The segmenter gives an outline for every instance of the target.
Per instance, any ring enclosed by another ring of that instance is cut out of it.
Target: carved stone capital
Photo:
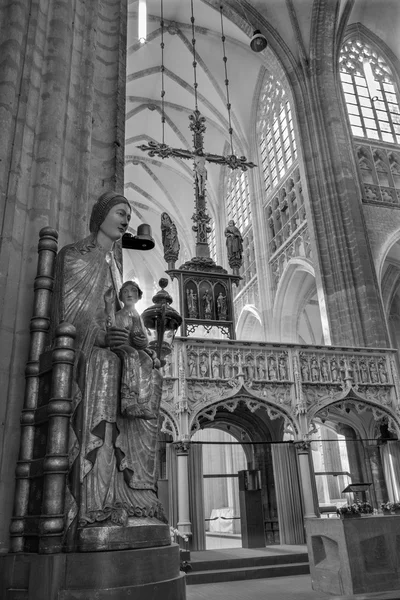
[[[311,441],[307,440],[297,440],[299,441],[294,441],[294,445],[298,454],[308,454],[310,449]]]
[[[190,446],[190,442],[188,441],[178,441],[173,444],[177,456],[183,456],[188,455]]]

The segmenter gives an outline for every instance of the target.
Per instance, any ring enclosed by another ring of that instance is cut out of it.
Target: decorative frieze
[[[383,418],[389,419],[391,427],[395,427],[396,419],[400,419],[397,369],[392,350],[357,349],[243,342],[228,340],[176,339],[174,352],[178,363],[178,378],[164,377],[162,409],[165,415],[161,431],[169,432],[176,439],[185,435],[190,435],[203,419],[214,420],[218,410],[233,412],[238,408],[240,402],[252,413],[263,407],[271,419],[278,415],[287,421],[293,431],[309,432],[316,415],[324,419],[324,412],[334,405],[334,410],[342,412],[370,410],[374,419]]]

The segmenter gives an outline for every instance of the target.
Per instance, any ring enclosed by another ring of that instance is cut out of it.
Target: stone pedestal
[[[21,600],[129,600],[185,600],[186,596],[185,575],[179,571],[179,548],[176,543],[167,547],[149,548],[129,550],[43,555],[33,553],[10,554],[0,558],[0,599],[7,600],[17,598]]]
[[[306,533],[313,590],[339,595],[400,590],[400,516],[378,516],[343,519],[336,518],[326,519],[306,519]]]

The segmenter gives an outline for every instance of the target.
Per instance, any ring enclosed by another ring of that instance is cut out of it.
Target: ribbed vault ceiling
[[[126,152],[125,191],[134,211],[132,225],[135,230],[142,221],[151,224],[157,248],[147,255],[142,255],[144,264],[140,267],[135,264],[138,279],[148,279],[148,271],[156,280],[167,266],[163,260],[160,229],[160,216],[163,211],[168,212],[177,225],[181,246],[180,263],[194,255],[194,236],[191,218],[194,207],[192,160],[151,158],[136,147],[140,144],[162,140],[161,111],[161,53],[160,0],[148,0],[148,36],[144,46],[139,43],[137,29],[137,1],[129,2],[126,128]],[[188,150],[192,150],[192,135],[189,129],[189,117],[195,106],[191,18],[191,0],[164,0],[164,59],[165,119],[164,140],[168,145]],[[197,67],[196,71],[198,108],[206,120],[205,151],[224,155],[232,152],[226,146],[229,142],[228,119],[220,17],[220,11],[198,0],[193,1],[194,8]],[[249,132],[251,125],[253,92],[262,68],[262,58],[250,50],[248,36],[225,16],[223,22],[227,59],[234,152],[249,157]],[[211,215],[217,219],[221,200],[221,166],[208,165],[207,198]]]
[[[318,2],[309,0],[193,0],[195,27],[198,94],[198,108],[206,118],[205,151],[213,153],[229,155],[228,113],[226,107],[226,95],[219,5],[223,4],[230,100],[232,105],[233,148],[236,155],[244,155],[257,163],[259,158],[254,154],[253,134],[255,94],[265,68],[271,69],[277,77],[283,70],[276,53],[285,54],[285,63],[295,68],[311,50],[312,10]],[[180,264],[194,255],[194,234],[191,230],[194,199],[192,161],[176,158],[152,158],[137,148],[138,144],[162,140],[161,115],[161,38],[160,15],[161,0],[147,0],[148,20],[148,35],[145,45],[139,44],[137,18],[138,0],[128,0],[126,147],[125,192],[133,208],[132,230],[144,222],[151,225],[157,248],[148,253],[136,253],[125,261],[127,275],[136,277],[149,292],[166,267],[163,257],[160,228],[160,212],[167,211],[177,225],[181,246]],[[163,0],[165,28],[164,35],[165,143],[178,148],[192,149],[192,140],[188,118],[194,107],[194,80],[192,62],[191,0]],[[338,3],[337,20],[345,16],[348,24],[359,22],[381,37],[393,52],[400,52],[398,31],[400,8],[399,0],[343,0]],[[222,212],[222,167],[208,165],[207,198],[211,216],[224,227],[226,222]],[[266,50],[258,54],[250,51],[249,38],[258,25],[265,33],[270,44]],[[382,2],[392,10],[379,11]]]

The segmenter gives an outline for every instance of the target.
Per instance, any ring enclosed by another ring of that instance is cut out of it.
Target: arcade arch
[[[308,260],[300,258],[290,259],[286,267],[279,284],[274,304],[273,315],[273,336],[280,341],[290,343],[323,344],[323,330],[316,285],[314,269]]]

